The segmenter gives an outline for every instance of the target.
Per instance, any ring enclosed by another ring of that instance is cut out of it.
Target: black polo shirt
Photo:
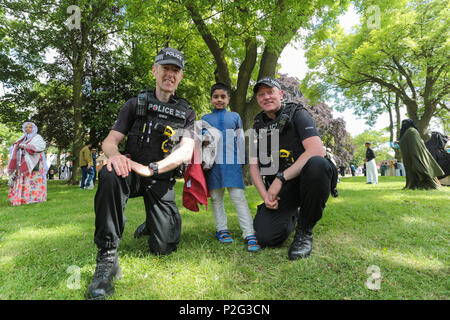
[[[376,157],[374,152],[369,146],[366,151],[366,157],[367,161],[370,161]]]
[[[291,122],[295,129],[298,135],[301,145],[300,150],[301,155],[305,150],[302,143],[305,139],[315,136],[320,136],[313,119],[309,112],[305,109],[302,108],[297,110],[292,117]],[[266,123],[274,120],[270,118],[263,112],[262,117],[263,122]],[[281,108],[280,110],[275,113],[277,118],[281,112]]]

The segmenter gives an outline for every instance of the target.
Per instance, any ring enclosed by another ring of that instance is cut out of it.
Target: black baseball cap
[[[259,80],[258,80],[253,89],[254,93],[257,93],[259,87],[264,84],[270,87],[276,87],[281,90],[281,87],[279,83],[274,78],[268,77],[264,77]]]
[[[184,69],[184,53],[176,49],[170,47],[166,47],[159,52],[155,59],[155,63],[162,65],[169,64],[175,65],[182,69]]]

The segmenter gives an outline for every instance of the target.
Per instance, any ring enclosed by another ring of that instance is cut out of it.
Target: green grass
[[[211,211],[190,212],[181,206],[182,182],[177,183],[177,200],[183,219],[182,239],[177,252],[167,256],[154,256],[148,253],[146,239],[133,239],[134,230],[145,219],[143,198],[130,199],[126,208],[127,224],[119,250],[119,257],[124,276],[116,285],[115,299],[267,299],[284,300],[315,299],[449,299],[449,233],[450,187],[435,191],[402,191],[405,181],[400,177],[379,177],[379,185],[366,185],[363,177],[346,177],[338,184],[339,198],[330,198],[323,217],[316,226],[313,250],[311,258],[292,262],[287,259],[287,251],[293,235],[279,248],[263,250],[255,254],[247,253],[235,211],[230,200],[226,198],[229,226],[235,240],[232,245],[221,245],[215,238],[215,227]],[[96,249],[93,242],[94,226],[93,201],[96,190],[84,190],[52,180],[48,185],[48,202],[15,207],[9,206],[6,181],[0,184],[0,299],[83,299],[95,268]],[[370,265],[379,266],[382,277],[379,291],[370,290],[364,285],[369,276],[366,272]],[[245,191],[253,215],[261,201],[255,189],[249,186]],[[77,288],[76,273],[66,272],[71,265],[79,268],[80,281]]]

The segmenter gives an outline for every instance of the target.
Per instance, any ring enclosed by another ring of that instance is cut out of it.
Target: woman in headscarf
[[[440,184],[436,177],[443,175],[443,171],[429,152],[420,136],[418,129],[414,122],[410,118],[402,121],[399,140],[399,144],[406,173],[406,184],[405,189],[436,189],[440,187]]]
[[[450,153],[445,150],[445,147],[450,138],[450,137],[444,135],[439,132],[435,131],[431,133],[431,138],[425,144],[428,150],[444,172],[444,176],[438,176],[438,179],[443,179],[448,176],[450,176]]]
[[[25,122],[22,127],[24,135],[16,141],[10,149],[10,157],[8,165],[9,183],[10,188],[8,198],[13,206],[46,201],[47,197],[46,178],[47,168],[44,151],[46,147],[46,144],[42,137],[37,133],[38,129],[34,123],[30,122]]]

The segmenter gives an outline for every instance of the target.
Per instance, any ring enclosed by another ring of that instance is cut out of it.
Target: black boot
[[[139,238],[143,236],[147,236],[151,234],[150,233],[148,229],[146,227],[146,222],[145,222],[138,226],[134,234],[134,238]]]
[[[114,288],[112,283],[114,279],[116,280],[120,279],[122,275],[120,267],[117,253],[117,249],[109,249],[99,248],[97,256],[97,264],[95,272],[91,283],[88,289],[87,295],[88,299],[104,300],[107,296],[114,294]]]
[[[288,252],[288,256],[290,260],[295,260],[305,258],[309,256],[312,250],[313,235],[312,228],[309,228],[305,230],[298,224],[296,230],[293,241],[290,247]]]

